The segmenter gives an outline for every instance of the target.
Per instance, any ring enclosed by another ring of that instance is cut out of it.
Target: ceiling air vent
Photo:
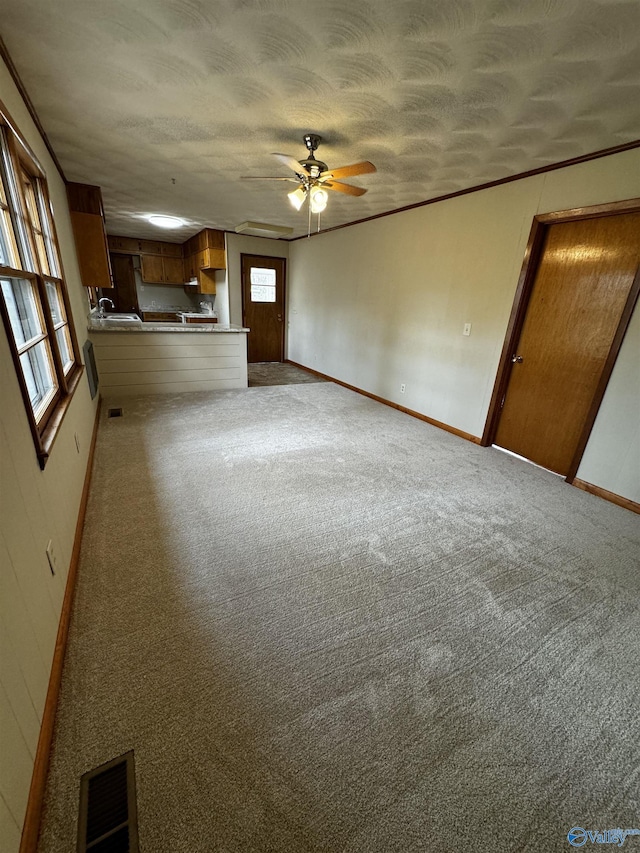
[[[247,221],[235,227],[236,233],[255,236],[278,238],[285,237],[292,233],[294,229],[290,227],[274,225],[250,221]]]
[[[77,853],[139,853],[133,751],[131,751],[81,776],[80,807]]]

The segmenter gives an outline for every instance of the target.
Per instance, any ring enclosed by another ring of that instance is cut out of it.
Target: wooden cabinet
[[[123,253],[160,255],[171,258],[182,258],[183,253],[181,244],[147,240],[143,239],[108,235],[108,243],[110,251]]]
[[[213,279],[213,271],[217,269],[226,269],[226,258],[224,249],[206,248],[195,253],[186,256],[184,260],[184,269],[185,281],[201,278],[200,272],[209,271],[208,278]],[[211,290],[202,290],[201,292],[215,293],[215,289]]]
[[[183,261],[184,277],[187,283],[192,279],[196,278],[195,255],[190,255],[185,257]]]
[[[162,312],[146,312],[142,312],[142,320],[145,322],[159,322],[176,323],[181,322],[177,314],[178,313]]]
[[[110,251],[114,252],[130,254],[139,254],[141,241],[137,238],[121,237],[110,235],[108,237],[108,244]]]
[[[184,243],[184,252],[185,256],[195,254],[207,248],[224,250],[225,244],[224,231],[206,228],[197,234]]]
[[[141,267],[141,275],[142,281],[152,283],[160,283],[164,281],[164,266],[162,257],[153,255],[144,255],[140,257]]]
[[[214,324],[218,322],[218,318],[212,317],[203,316],[201,317],[186,317],[184,321],[188,324]]]
[[[197,269],[194,273],[189,275],[185,286],[188,292],[212,295],[216,293],[215,270],[209,269]]]
[[[67,183],[67,192],[70,214],[82,284],[86,287],[107,289],[113,288],[113,278],[110,264],[100,188],[96,186],[74,183]]]
[[[171,243],[110,235],[108,241],[111,251],[126,254],[139,254],[141,262],[141,277],[143,282],[156,284],[181,285],[196,280],[192,287],[200,294],[216,294],[214,273],[215,269],[226,269],[225,238],[224,232],[216,229],[204,229],[183,244]]]
[[[211,295],[216,293],[216,284],[213,271],[203,269],[198,271],[198,292],[204,294],[209,294]]]
[[[162,257],[165,278],[164,279],[165,283],[178,284],[183,285],[185,280],[183,266],[183,261],[181,257]]]
[[[170,257],[165,257],[161,255],[140,254],[142,282],[151,283],[183,285],[185,281],[182,258]]]
[[[161,244],[161,255],[168,257],[178,258],[182,259],[183,255],[183,248],[181,244],[167,243],[166,242]]]
[[[204,229],[184,244],[184,250],[185,262],[188,266],[190,274],[194,276],[199,269],[226,269],[226,264],[224,232],[213,229]]]
[[[226,269],[226,258],[224,248],[220,249],[214,248],[207,248],[203,253],[203,261],[202,268],[213,269]]]

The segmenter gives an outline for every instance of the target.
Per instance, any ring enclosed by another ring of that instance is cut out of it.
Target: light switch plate
[[[471,323],[465,323],[464,326],[463,331],[463,335],[465,336],[469,336],[471,332]]]

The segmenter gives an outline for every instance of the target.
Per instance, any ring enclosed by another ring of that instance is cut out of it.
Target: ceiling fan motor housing
[[[327,164],[315,158],[314,154],[323,138],[319,135],[310,133],[303,137],[305,144],[310,153],[310,157],[305,160],[299,161],[306,171],[313,179],[317,179],[322,172],[328,169]]]
[[[305,169],[312,178],[318,178],[320,174],[328,169],[327,164],[312,157],[300,162],[301,166]]]

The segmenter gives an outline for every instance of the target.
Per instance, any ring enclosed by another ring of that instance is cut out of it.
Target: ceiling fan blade
[[[273,153],[272,156],[276,157],[279,161],[290,168],[295,172],[302,175],[306,174],[306,170],[300,163],[300,162],[293,157],[285,154]]]
[[[327,181],[322,183],[323,188],[325,188],[354,196],[361,196],[367,192],[367,189],[332,180],[331,182]]]
[[[240,180],[260,180],[283,181],[292,182],[296,183],[300,183],[298,178],[292,177],[266,176],[240,176]]]
[[[363,174],[376,172],[376,167],[370,161],[363,161],[352,165],[329,170],[325,171],[320,175],[320,179],[336,179],[356,176]]]

